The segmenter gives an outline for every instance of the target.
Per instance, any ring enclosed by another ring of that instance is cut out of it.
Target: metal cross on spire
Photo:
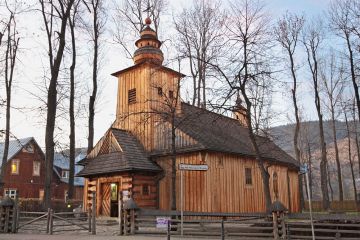
[[[147,12],[147,18],[151,17],[150,16],[151,6],[150,5],[150,1],[148,0],[147,3],[147,8],[142,12]]]

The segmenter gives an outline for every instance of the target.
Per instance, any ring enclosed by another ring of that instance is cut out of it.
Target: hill
[[[311,154],[313,181],[313,193],[314,199],[320,200],[321,196],[320,183],[320,173],[319,169],[320,159],[319,129],[317,121],[311,121],[302,123],[300,145],[304,152],[308,142],[309,142]],[[336,124],[336,134],[338,141],[338,146],[343,179],[344,197],[346,199],[354,199],[354,192],[352,182],[351,173],[348,150],[348,142],[345,122],[337,121]],[[331,199],[338,200],[338,192],[337,169],[335,159],[335,152],[331,121],[324,121],[324,134],[327,147],[328,165],[328,169],[330,182],[329,189]],[[295,124],[289,124],[274,127],[270,129],[270,134],[275,142],[290,155],[294,156],[293,141],[293,133]],[[356,151],[356,143],[352,135],[350,149],[351,147],[351,157],[354,163],[355,173],[357,181],[357,187],[360,191],[359,163]],[[350,122],[351,129],[354,129],[354,123]]]

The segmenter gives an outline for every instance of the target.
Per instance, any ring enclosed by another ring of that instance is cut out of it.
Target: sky
[[[46,39],[42,31],[43,25],[40,12],[32,11],[25,14],[18,19],[18,25],[22,35],[20,42],[21,51],[19,53],[19,61],[16,67],[17,74],[14,80],[13,98],[12,103],[13,107],[12,111],[11,132],[18,138],[22,138],[33,136],[42,147],[44,147],[45,126],[44,121],[46,119],[45,112],[39,111],[39,107],[42,103],[38,96],[44,96],[39,89],[45,86],[43,79],[43,75],[48,75],[46,71],[48,64],[46,56]],[[105,41],[106,45],[102,50],[102,58],[100,74],[101,82],[101,90],[100,99],[97,103],[97,109],[95,119],[95,143],[99,140],[115,119],[115,115],[117,88],[117,79],[109,75],[112,73],[132,65],[132,61],[124,57],[122,49],[112,41],[110,32],[108,32]],[[331,0],[265,0],[266,7],[275,19],[287,10],[296,13],[303,13],[309,16],[323,15],[330,1]],[[76,74],[79,78],[77,88],[86,91],[91,87],[90,83],[91,77],[91,59],[85,57],[79,64],[81,72]],[[83,147],[87,145],[87,116],[78,116],[76,128],[77,147]],[[58,141],[65,144],[68,140],[68,137],[66,128],[67,124],[66,117],[60,116],[58,119],[59,127],[57,130],[57,137]],[[184,7],[188,6],[191,0],[169,0],[169,7],[168,12],[169,16]],[[283,100],[283,96],[276,96],[274,102],[274,108],[278,111],[285,112],[291,110],[291,106],[286,104]],[[1,109],[0,120],[0,129],[3,129],[5,125],[5,109]],[[92,49],[85,43],[81,48],[80,53],[85,55]],[[5,97],[3,82],[0,82],[0,93],[2,97]],[[287,120],[285,114],[283,118],[277,121],[278,124],[284,124]],[[84,96],[81,100],[83,105],[88,100],[88,96]],[[107,25],[113,24],[112,19],[107,19]],[[183,70],[187,75],[186,65]],[[303,100],[307,105],[307,99]]]

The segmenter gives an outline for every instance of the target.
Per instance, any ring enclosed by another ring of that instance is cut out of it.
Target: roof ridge
[[[246,128],[242,126],[241,125],[239,121],[238,120],[228,116],[218,113],[215,112],[205,108],[201,108],[190,104],[185,102],[182,102],[182,104],[184,104],[190,107],[195,108],[198,110],[210,113],[214,115],[216,115],[222,117],[226,119],[228,119],[237,123],[240,125],[240,127],[244,128]]]

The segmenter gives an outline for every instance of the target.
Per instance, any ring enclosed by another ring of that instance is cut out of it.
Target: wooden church
[[[161,44],[155,32],[150,26],[151,20],[147,18],[139,40],[135,43],[138,49],[134,53],[134,66],[112,73],[118,80],[116,119],[113,124],[81,163],[85,168],[77,175],[85,177],[84,196],[84,207],[88,207],[92,200],[92,192],[96,192],[97,215],[116,216],[119,192],[132,197],[140,208],[169,210],[171,205],[171,184],[172,168],[171,159],[175,144],[176,154],[176,167],[180,164],[195,164],[207,165],[207,171],[184,171],[183,179],[184,187],[184,210],[196,212],[224,212],[228,213],[251,212],[265,212],[265,203],[261,175],[257,165],[241,107],[234,108],[234,119],[182,102],[178,93],[179,81],[184,75],[162,65],[164,55],[160,49]],[[257,142],[269,168],[272,199],[278,199],[292,212],[299,211],[298,163],[267,138],[257,136]],[[180,170],[176,170],[176,205],[179,210],[180,204]],[[172,109],[172,118],[165,117],[167,109]]]

